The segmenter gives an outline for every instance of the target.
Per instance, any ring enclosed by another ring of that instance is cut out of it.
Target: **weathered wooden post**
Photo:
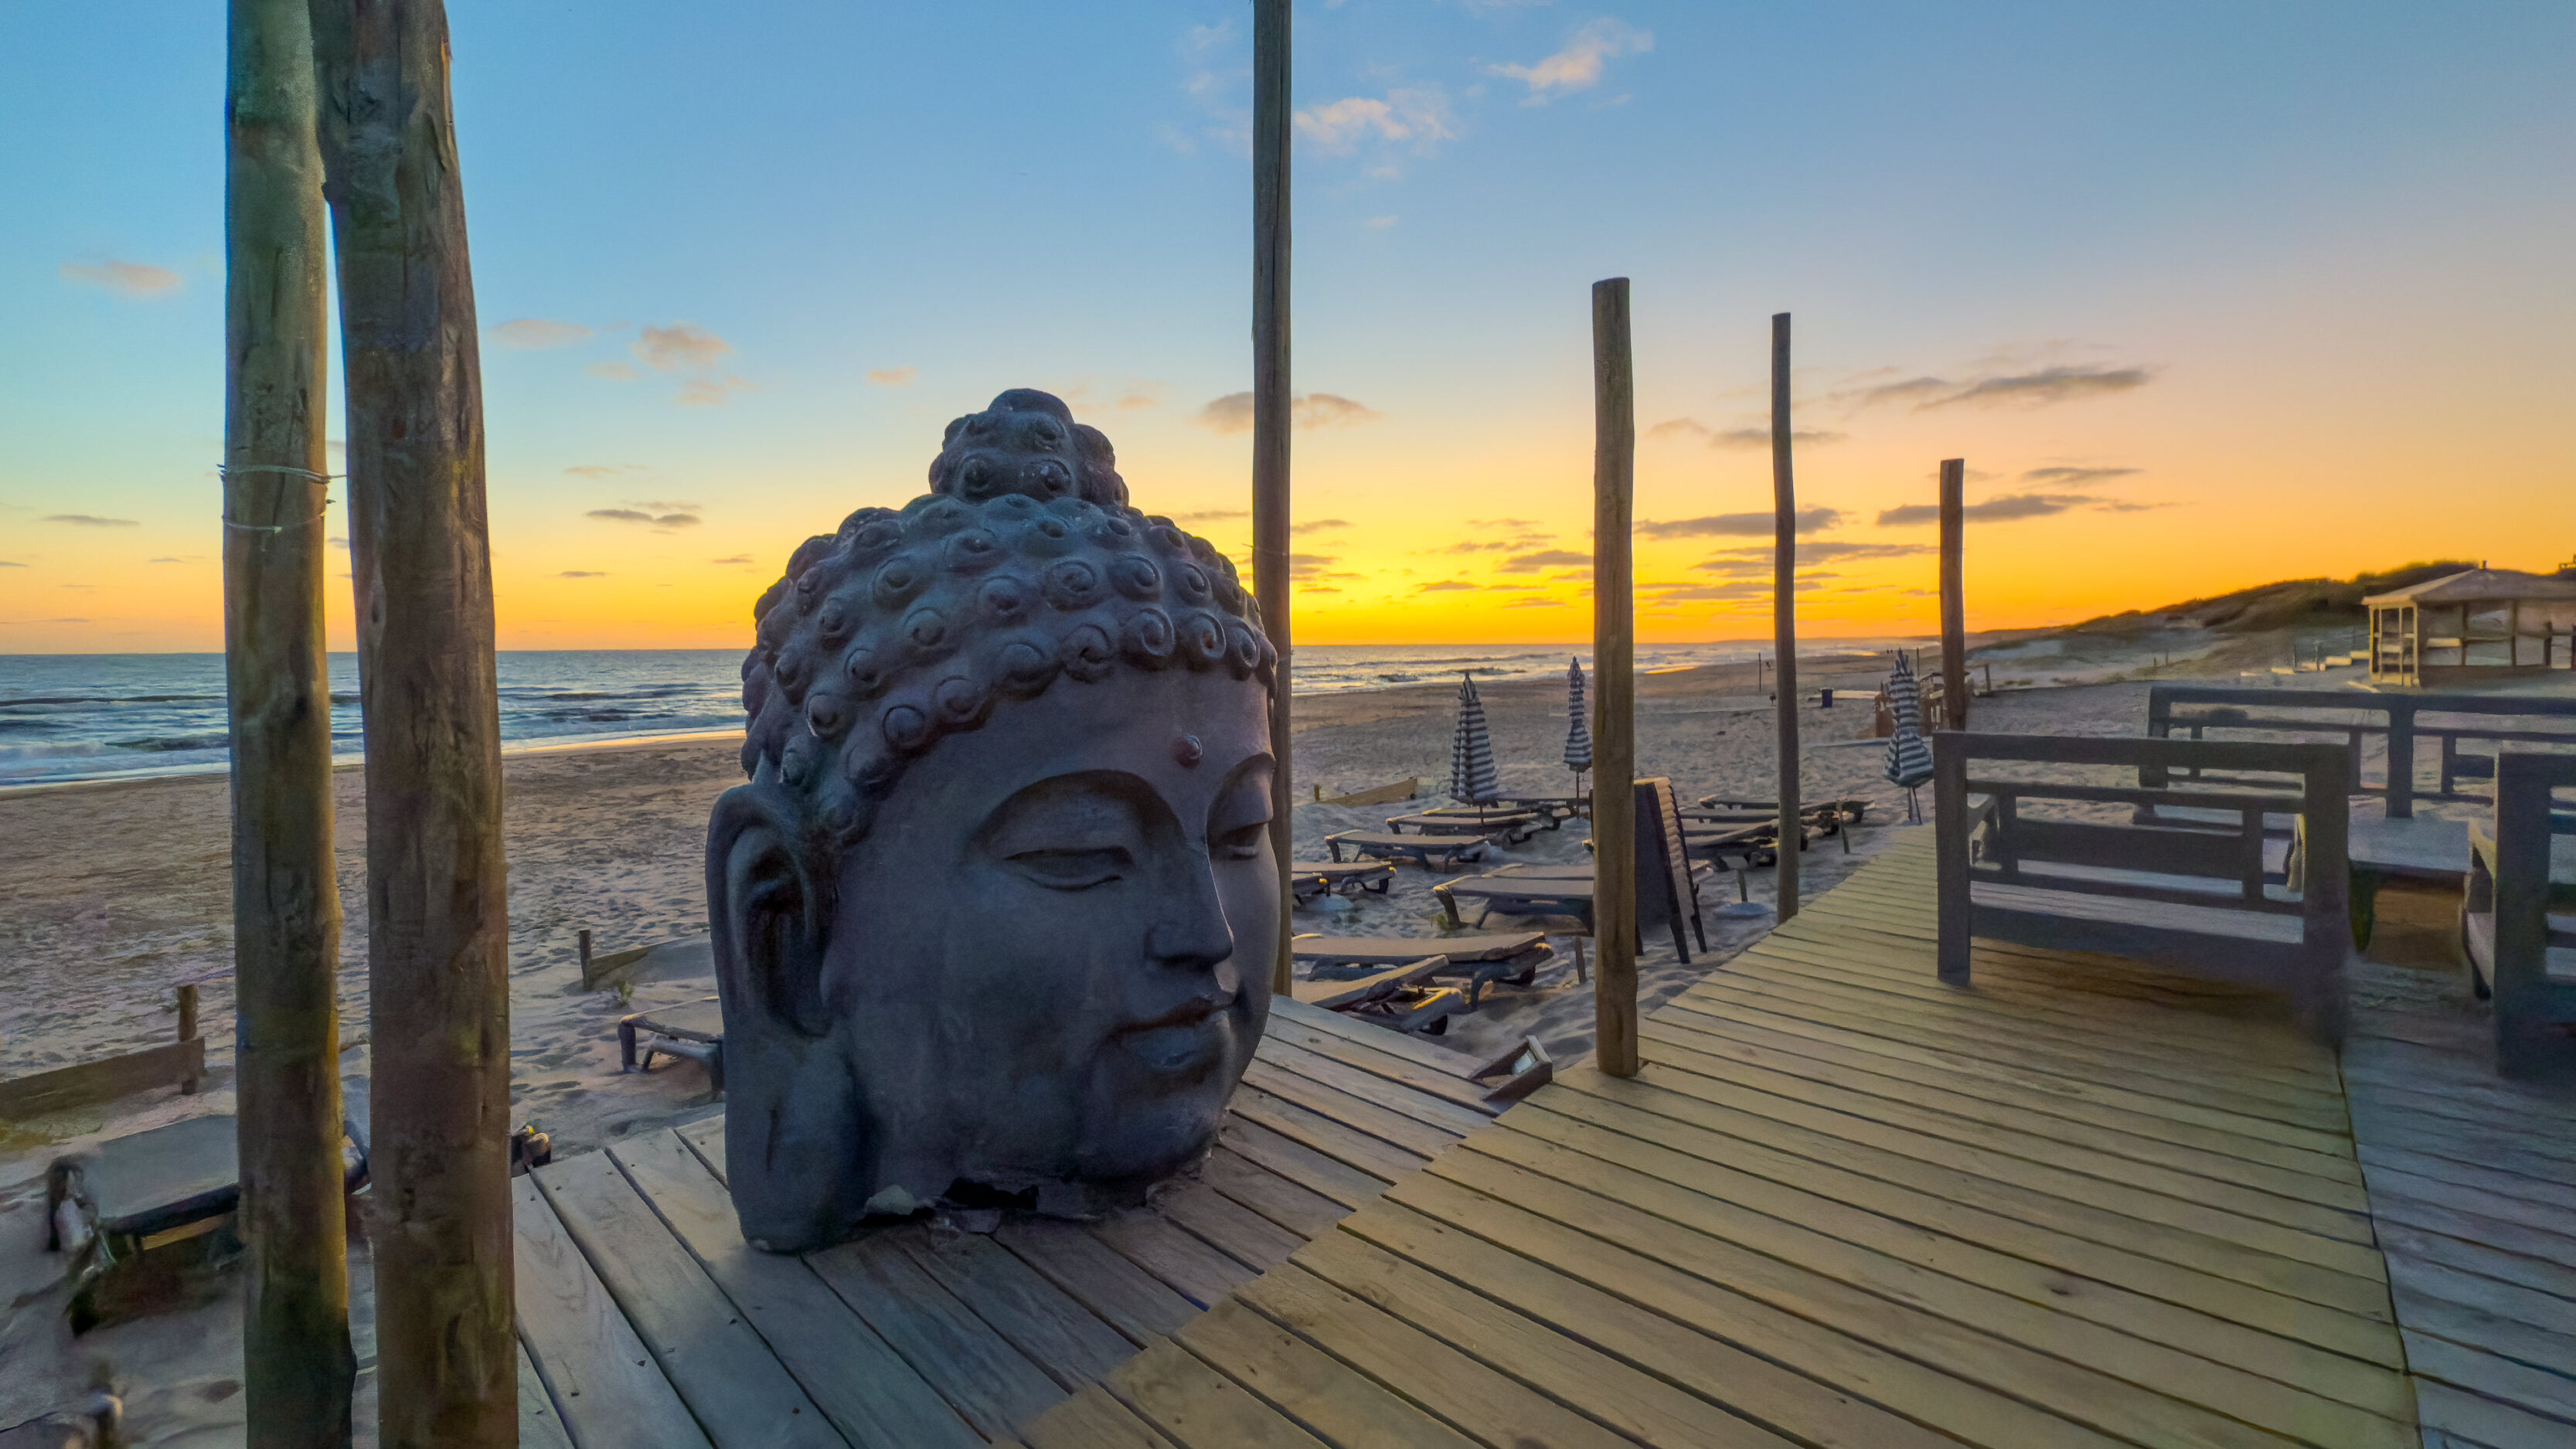
[[[1966,730],[1969,710],[1964,633],[1963,537],[1964,529],[1963,494],[1964,459],[1949,459],[1940,463],[1940,594],[1942,634],[1945,728]]]
[[[1292,422],[1290,355],[1290,154],[1291,0],[1256,0],[1254,17],[1255,77],[1254,192],[1254,418],[1253,509],[1255,590],[1264,628],[1279,654],[1278,685],[1271,704],[1271,751],[1274,758],[1271,837],[1281,876],[1281,931],[1273,962],[1272,991],[1287,994],[1293,981],[1288,939],[1294,898],[1290,877],[1293,848],[1290,681],[1292,676],[1290,547],[1291,531],[1290,433]]]
[[[1593,815],[1596,867],[1593,925],[1599,960],[1595,983],[1598,1066],[1612,1076],[1635,1076],[1640,1069],[1637,995],[1638,893],[1635,827],[1632,516],[1635,437],[1629,280],[1616,277],[1595,283],[1592,294],[1596,417],[1594,581],[1596,707]]]
[[[243,1377],[250,1444],[282,1449],[349,1445],[355,1365],[350,1339],[337,1028],[340,912],[333,847],[330,707],[323,614],[326,544],[325,244],[311,27],[305,0],[230,0],[228,31],[226,193],[226,417],[223,523],[241,1203],[237,1226],[247,1254]],[[197,986],[180,986],[181,1039],[196,1035]]]
[[[1791,408],[1791,315],[1783,312],[1772,317],[1772,442],[1775,494],[1775,592],[1774,596],[1778,818],[1776,882],[1776,919],[1785,922],[1799,910],[1799,873],[1803,831],[1800,797],[1800,754],[1794,594],[1796,557]]]
[[[346,370],[348,489],[365,720],[372,1060],[372,1152],[381,1442],[389,1449],[514,1444],[517,1386],[508,1165],[509,1051],[506,890],[479,356],[449,74],[449,36],[442,0],[311,0]]]

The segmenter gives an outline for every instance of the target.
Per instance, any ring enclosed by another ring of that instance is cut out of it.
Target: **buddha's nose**
[[[1232,957],[1236,945],[1211,869],[1202,861],[1177,873],[1180,878],[1172,882],[1163,913],[1148,930],[1145,944],[1148,955],[1157,963],[1189,970],[1205,971]]]

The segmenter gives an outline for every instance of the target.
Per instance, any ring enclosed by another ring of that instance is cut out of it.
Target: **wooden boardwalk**
[[[661,1132],[545,1167],[516,1183],[523,1444],[609,1449],[858,1445],[866,1449],[967,1449],[1010,1436],[1204,1312],[1491,1117],[1480,1090],[1458,1078],[1462,1057],[1329,1013],[1283,1001],[1233,1103],[1220,1145],[1197,1182],[1158,1193],[1155,1208],[1091,1226],[1015,1220],[989,1236],[900,1227],[801,1258],[770,1255],[744,1245],[725,1191],[722,1119]]]
[[[2361,1160],[2430,1447],[2576,1445],[2576,1088],[2503,1081],[2494,1074],[2489,1024],[2481,1014],[2421,1009],[2361,1012],[2343,1062]]]
[[[2576,1124],[2462,1071],[2430,1083],[2414,1045],[2357,1041],[2350,1072],[2284,1025],[2275,1002],[2101,958],[1981,945],[1973,990],[1935,980],[1929,832],[1909,838],[1647,1022],[1644,1074],[1623,1082],[1577,1066],[1496,1121],[1475,1114],[1432,1050],[1370,1029],[1283,1011],[1210,1172],[1150,1217],[1092,1228],[1019,1225],[943,1242],[910,1228],[796,1260],[752,1254],[733,1236],[711,1123],[554,1166],[522,1186],[521,1315],[543,1390],[580,1444],[974,1444],[990,1436],[1036,1449],[1279,1446],[2107,1446],[2506,1449],[2576,1443],[2565,1394],[2576,1265],[2566,1236]]]

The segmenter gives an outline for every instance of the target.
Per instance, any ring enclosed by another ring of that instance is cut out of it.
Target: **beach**
[[[580,991],[577,932],[589,928],[602,953],[704,932],[703,831],[712,801],[740,779],[738,734],[530,752],[505,758],[511,921],[513,1119],[550,1133],[557,1153],[584,1151],[714,1109],[703,1070],[687,1062],[621,1075],[615,1028],[621,1014],[708,997],[709,978],[640,983],[630,994]],[[0,1012],[0,1078],[168,1041],[174,983],[231,966],[226,781],[202,775],[19,792],[0,797],[0,934],[11,983]],[[219,1282],[202,1305],[72,1338],[61,1328],[59,1259],[42,1252],[42,1169],[60,1153],[192,1115],[232,1110],[231,987],[220,975],[203,986],[210,1078],[197,1096],[165,1089],[0,1130],[0,1356],[0,1423],[59,1404],[96,1361],[125,1377],[136,1444],[232,1444],[239,1434],[237,1307]],[[1299,698],[1293,779],[1301,801],[1422,777],[1431,798],[1408,805],[1296,807],[1297,857],[1326,859],[1325,838],[1437,800],[1445,783],[1457,688],[1443,682]],[[1749,666],[1723,664],[1640,675],[1636,729],[1639,774],[1668,776],[1685,804],[1703,795],[1764,799],[1775,790],[1774,709]],[[1907,827],[1904,795],[1882,779],[1883,747],[1868,737],[1882,661],[1822,654],[1801,663],[1802,795],[1869,801],[1863,825],[1806,852],[1801,883],[1812,898]],[[1553,928],[1559,959],[1530,990],[1501,987],[1436,1041],[1469,1055],[1493,1055],[1534,1034],[1563,1062],[1592,1050],[1592,996],[1571,972],[1573,922],[1539,919],[1522,928]],[[1499,864],[1580,862],[1586,823],[1577,819],[1455,872],[1400,865],[1388,894],[1327,900],[1293,917],[1299,932],[1437,937],[1442,928],[1432,884]],[[1506,793],[1565,794],[1566,699],[1562,675],[1479,682]],[[340,886],[346,916],[341,981],[344,1070],[366,1071],[365,800],[360,770],[335,774]],[[2143,682],[2010,691],[1975,704],[1979,728],[2062,733],[2136,733],[2145,717]],[[1770,915],[1710,915],[1706,948],[1684,965],[1668,935],[1647,939],[1639,964],[1640,1009],[1648,1012],[1770,929]],[[1702,888],[1709,908],[1736,900],[1736,880],[1723,871]],[[1754,902],[1770,901],[1775,871],[1753,870],[1744,883]],[[366,1281],[362,1258],[354,1273],[363,1364]]]

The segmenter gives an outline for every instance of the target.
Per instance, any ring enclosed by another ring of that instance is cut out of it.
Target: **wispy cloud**
[[[660,504],[648,504],[641,507],[620,507],[589,510],[584,516],[598,520],[650,525],[659,532],[698,526],[702,521],[700,515],[689,507]]]
[[[2153,381],[2158,369],[2142,365],[2102,366],[2079,364],[2056,364],[2017,371],[1999,371],[1961,378],[1921,375],[1896,381],[1840,389],[1827,393],[1820,402],[1855,410],[1885,405],[1902,405],[1919,412],[1958,406],[2036,408],[2137,390]]]
[[[519,318],[488,329],[488,335],[503,347],[518,350],[542,350],[568,345],[592,336],[594,331],[587,326],[554,319]]]
[[[2136,475],[2144,470],[2133,467],[2052,466],[2029,470],[2020,475],[2023,482],[2053,484],[2063,486],[2084,486]]]
[[[1487,74],[1523,81],[1530,91],[1523,104],[1543,105],[1557,96],[1587,90],[1599,84],[1607,60],[1652,51],[1654,35],[1614,18],[1602,17],[1586,23],[1576,31],[1563,48],[1532,65],[1490,65]]]
[[[131,298],[153,298],[172,294],[184,288],[184,278],[177,272],[157,266],[114,260],[106,260],[96,264],[67,263],[58,267],[59,275],[69,281],[106,290]]]
[[[680,406],[708,407],[725,405],[733,392],[751,389],[753,384],[731,373],[719,376],[694,378],[684,381],[676,400]]]
[[[1666,521],[1639,521],[1634,532],[1647,537],[1662,538],[1706,536],[1760,536],[1774,534],[1776,526],[1776,514],[1767,511],[1708,516],[1694,519]],[[1798,509],[1795,516],[1795,531],[1802,534],[1824,531],[1839,525],[1847,517],[1842,510],[1824,505]]]
[[[1416,586],[1415,592],[1420,593],[1479,590],[1479,584],[1463,580],[1450,579],[1426,583]]]
[[[2051,516],[2077,510],[2120,512],[2144,511],[2159,505],[2133,503],[2089,494],[2023,493],[2005,494],[1962,507],[1962,515],[1967,521],[1998,522]],[[1882,511],[1877,518],[1878,527],[1903,527],[1936,524],[1941,513],[1937,504],[1913,504]]]
[[[1331,393],[1313,393],[1292,398],[1291,413],[1294,426],[1306,429],[1357,424],[1381,418],[1380,413],[1352,399]],[[1225,395],[1204,405],[1195,416],[1196,423],[1221,433],[1249,432],[1253,425],[1253,394],[1247,391]]]
[[[694,367],[711,367],[733,350],[731,345],[703,327],[688,323],[676,323],[666,327],[646,325],[630,349],[637,358],[656,370],[668,371]]]
[[[29,565],[16,561],[0,560],[0,568],[22,568],[29,567]]]
[[[1504,608],[1539,607],[1565,607],[1564,601],[1541,596],[1530,596],[1506,601],[1498,606]]]
[[[0,624],[15,625],[83,625],[91,623],[91,619],[71,617],[57,617],[44,619],[0,620]]]
[[[1540,551],[1509,557],[1496,566],[1498,571],[1510,573],[1536,572],[1544,569],[1561,567],[1589,569],[1593,562],[1591,555],[1559,549]]]
[[[165,564],[182,564],[192,561],[187,558],[179,556],[161,556],[148,559],[147,563],[156,565]]]
[[[611,380],[626,381],[635,379],[639,374],[631,364],[615,361],[605,361],[588,364],[583,368],[586,373]]]
[[[918,367],[908,364],[890,368],[870,370],[864,376],[868,383],[885,387],[902,387],[913,381],[918,375]]]
[[[69,513],[44,516],[42,521],[89,528],[118,528],[139,526],[139,520],[97,516],[85,514]]]
[[[1175,523],[1209,523],[1248,518],[1248,511],[1237,509],[1207,509],[1176,515]]]
[[[1745,450],[1768,449],[1773,443],[1769,426],[1749,426],[1718,430],[1691,418],[1678,418],[1655,424],[1648,431],[1649,438],[1694,437],[1717,449]],[[1833,430],[1792,428],[1792,442],[1801,445],[1826,445],[1845,440],[1846,434]]]
[[[1875,560],[1924,555],[1933,552],[1932,546],[1924,544],[1895,544],[1823,540],[1801,543],[1796,551],[1801,566],[1834,562]],[[1700,563],[1692,565],[1694,569],[1739,576],[1767,575],[1774,566],[1773,549],[1765,544],[1717,550]]]
[[[608,577],[608,573],[596,571],[567,570],[558,573],[557,577],[565,579],[591,579]]]
[[[572,465],[563,470],[568,475],[596,479],[616,476],[627,473],[648,471],[645,465]]]
[[[1356,579],[1364,576],[1354,571],[1340,570],[1333,567],[1341,562],[1339,556],[1292,552],[1288,557],[1292,581],[1302,581],[1336,579]]]
[[[750,565],[754,563],[753,557],[748,554],[738,554],[722,558],[708,560],[712,565]]]
[[[1292,534],[1302,535],[1329,530],[1344,529],[1353,526],[1348,520],[1329,518],[1293,524],[1291,528]]]
[[[1457,139],[1453,114],[1445,91],[1437,85],[1390,89],[1383,97],[1351,96],[1310,106],[1296,112],[1295,127],[1315,149],[1329,155],[1351,155],[1367,144],[1380,152],[1377,174],[1393,174],[1392,155],[1401,152],[1428,158],[1441,142]]]

